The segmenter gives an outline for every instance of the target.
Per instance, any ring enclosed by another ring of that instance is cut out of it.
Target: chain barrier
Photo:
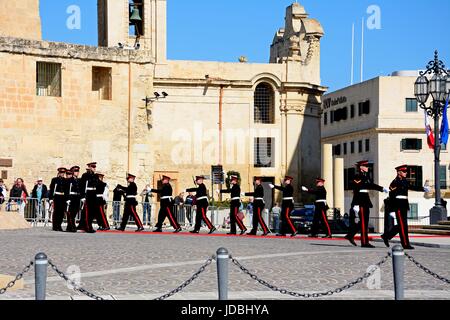
[[[23,272],[18,273],[14,279],[8,283],[6,287],[2,288],[0,288],[0,294],[4,294],[8,289],[13,287],[17,281],[18,281],[23,278],[24,274],[28,272],[35,262],[31,261],[30,262],[22,271]]]
[[[63,279],[71,285],[73,286],[74,290],[79,292],[87,296],[92,299],[97,300],[105,300],[105,299],[90,292],[79,286],[72,280],[63,272],[58,269],[56,265],[55,265],[49,260],[48,259],[48,263],[55,272]]]
[[[238,267],[246,274],[248,275],[254,280],[258,282],[262,285],[274,291],[278,291],[282,294],[288,295],[296,297],[307,298],[317,298],[325,296],[330,296],[337,293],[341,293],[342,291],[347,290],[358,284],[362,282],[366,279],[373,275],[377,268],[373,268],[371,271],[366,273],[361,277],[343,286],[336,289],[325,292],[309,293],[300,293],[280,288],[270,284],[249,271],[249,270],[240,264],[237,260],[230,256],[231,261]],[[389,252],[383,259],[374,266],[379,267],[385,263],[389,258],[392,254]]]
[[[194,273],[192,277],[191,277],[177,288],[164,295],[157,298],[153,299],[154,300],[160,301],[165,300],[181,291],[189,285],[196,279],[197,279],[199,275],[205,271],[208,266],[212,263],[212,261],[216,259],[217,258],[214,254],[211,258],[207,259],[205,263],[200,267],[198,271]]]
[[[424,271],[426,273],[439,280],[444,282],[448,284],[450,284],[450,280],[437,274],[433,272],[428,268],[424,266],[412,257],[405,252],[405,256],[420,269]]]

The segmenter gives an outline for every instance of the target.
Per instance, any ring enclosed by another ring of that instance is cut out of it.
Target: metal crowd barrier
[[[403,248],[397,245],[376,263],[370,266],[370,271],[340,287],[321,292],[298,292],[279,287],[266,281],[247,268],[239,261],[230,254],[226,248],[219,248],[214,255],[207,259],[205,262],[191,277],[176,288],[165,294],[154,299],[155,300],[165,300],[179,293],[194,281],[216,260],[217,266],[218,300],[228,300],[229,275],[229,261],[246,275],[261,285],[271,290],[279,293],[283,295],[288,295],[292,297],[309,299],[314,298],[321,298],[341,293],[346,290],[348,290],[370,278],[391,258],[393,271],[394,295],[395,300],[404,300],[405,296],[404,291],[405,257],[417,267],[432,277],[449,285],[450,280],[432,271],[411,256],[404,252]],[[58,268],[56,264],[49,260],[45,253],[38,253],[33,260],[28,263],[22,271],[18,273],[14,279],[8,283],[6,287],[0,289],[0,295],[6,293],[8,289],[14,287],[15,283],[23,277],[31,268],[34,264],[35,278],[35,300],[46,300],[46,292],[47,272],[48,266],[62,278],[66,282],[71,285],[72,289],[93,299],[98,300],[106,300],[101,296],[93,293],[83,288]]]

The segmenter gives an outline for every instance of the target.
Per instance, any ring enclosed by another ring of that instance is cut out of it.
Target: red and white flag
[[[426,111],[424,111],[425,119],[425,125],[427,137],[427,142],[430,149],[434,149],[435,143],[435,138],[430,124],[429,121],[428,115]]]

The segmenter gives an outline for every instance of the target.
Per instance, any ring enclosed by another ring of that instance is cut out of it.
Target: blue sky
[[[446,0],[371,0],[304,0],[299,2],[304,5],[311,18],[316,18],[322,23],[326,34],[322,41],[322,84],[333,90],[347,86],[350,82],[351,50],[351,34],[352,22],[356,25],[355,60],[355,81],[359,81],[361,22],[362,17],[368,18],[367,9],[370,5],[377,5],[381,10],[381,29],[370,30],[365,27],[365,56],[364,79],[389,74],[393,71],[423,68],[433,57],[434,50],[439,49],[442,60],[450,67],[450,1]],[[270,45],[276,30],[284,25],[285,8],[294,0],[228,0],[224,1],[200,0],[191,1],[183,0],[168,0],[168,59],[180,60],[236,61],[240,55],[248,56],[249,62],[268,63]],[[97,0],[41,0],[41,11],[43,38],[50,41],[59,41],[92,45],[97,45]],[[66,11],[70,5],[78,5],[81,10],[81,29],[69,30],[66,26],[66,21],[69,16]]]

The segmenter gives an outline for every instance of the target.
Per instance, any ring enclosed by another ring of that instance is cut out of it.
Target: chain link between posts
[[[24,275],[28,272],[35,262],[31,261],[30,262],[22,271],[23,272],[18,273],[13,280],[8,283],[6,287],[2,288],[0,288],[0,294],[4,294],[7,290],[13,287],[14,287],[15,283],[21,279],[22,279]]]
[[[234,258],[230,256],[231,261],[242,271],[249,276],[254,280],[258,282],[262,285],[272,290],[280,293],[286,295],[303,298],[317,298],[325,296],[330,296],[334,294],[344,292],[342,291],[347,290],[362,282],[373,275],[378,268],[374,268],[369,272],[367,272],[362,276],[351,282],[350,282],[343,286],[326,292],[306,293],[301,293],[287,290],[268,283],[268,282],[260,278],[246,268],[238,261]],[[379,261],[375,266],[380,267],[392,256],[391,252],[387,252],[389,253]]]
[[[444,277],[439,275],[423,265],[416,260],[411,256],[409,254],[405,253],[405,255],[408,259],[410,261],[415,264],[418,268],[422,270],[426,273],[439,280],[448,284],[450,284],[450,280]]]

